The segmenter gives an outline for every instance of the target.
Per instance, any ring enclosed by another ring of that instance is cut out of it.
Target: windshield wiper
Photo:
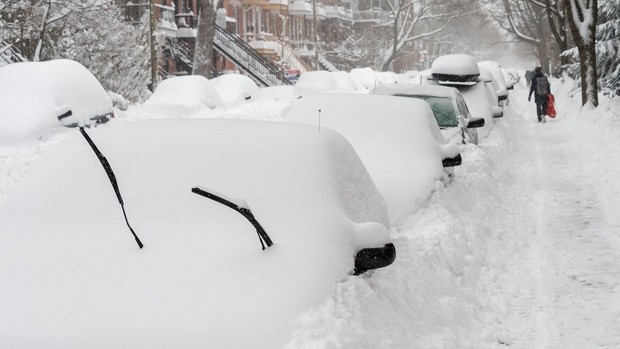
[[[237,200],[224,198],[222,194],[217,195],[213,193],[197,187],[195,187],[190,190],[194,193],[210,199],[221,204],[226,206],[238,212],[246,218],[255,228],[261,244],[262,250],[266,250],[265,244],[269,247],[273,245],[272,241],[263,228],[256,219],[251,211],[247,205],[238,203],[233,203]]]
[[[127,225],[135,239],[135,240],[141,250],[144,246],[130,225],[125,211],[124,204],[117,181],[114,173],[109,163],[103,154],[101,153],[87,133],[85,132],[84,127],[80,127],[79,129],[81,133],[84,137],[96,155],[103,167],[113,187],[116,194],[118,200],[121,206],[124,217]]]

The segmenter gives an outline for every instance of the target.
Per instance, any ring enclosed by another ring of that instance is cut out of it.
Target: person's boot
[[[540,124],[541,120],[541,116],[538,116],[538,121]]]

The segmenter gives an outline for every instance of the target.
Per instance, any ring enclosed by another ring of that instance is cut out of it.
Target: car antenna
[[[124,204],[118,185],[115,175],[109,163],[105,157],[98,149],[93,141],[85,131],[83,126],[80,126],[79,129],[81,133],[84,137],[96,155],[103,167],[113,187],[116,194],[118,200],[121,206],[124,217],[127,225],[140,249],[144,246],[130,225],[125,211]]]
[[[321,129],[321,109],[318,109],[318,130],[320,133]]]
[[[230,208],[238,212],[246,218],[255,228],[261,244],[262,250],[266,250],[265,244],[269,247],[273,245],[272,241],[263,228],[256,219],[250,209],[244,205],[240,205],[235,203],[228,199],[224,198],[222,194],[217,195],[204,189],[197,187],[195,187],[190,190],[194,193],[202,196],[212,200]]]

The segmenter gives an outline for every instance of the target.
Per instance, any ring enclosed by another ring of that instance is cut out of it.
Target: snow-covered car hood
[[[6,347],[171,348],[276,348],[287,342],[296,318],[305,310],[321,303],[330,293],[335,282],[344,278],[352,270],[355,251],[364,247],[377,247],[390,242],[386,205],[350,144],[336,132],[280,122],[203,119],[161,119],[114,125],[87,131],[114,169],[130,223],[146,247],[139,251],[126,225],[117,198],[99,161],[80,133],[44,153],[10,198],[0,206],[0,285],[0,337]],[[199,186],[245,201],[275,244],[262,252],[254,227],[234,210],[191,192],[191,188]]]

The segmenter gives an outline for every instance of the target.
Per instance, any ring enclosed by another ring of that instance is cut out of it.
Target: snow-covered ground
[[[593,112],[580,110],[579,94],[570,97],[568,88],[552,80],[559,116],[545,124],[536,123],[534,103],[527,103],[527,88],[518,85],[512,93],[503,119],[496,119],[494,128],[479,146],[468,145],[463,153],[463,165],[455,169],[455,178],[449,186],[438,188],[394,235],[398,258],[393,265],[361,277],[350,276],[333,286],[332,295],[319,306],[308,310],[299,318],[290,337],[289,348],[502,348],[620,348],[620,258],[620,184],[617,179],[620,168],[620,99],[601,101],[601,106]],[[15,186],[40,154],[67,135],[62,132],[41,142],[11,147],[0,147],[0,204],[10,196]],[[278,120],[280,111],[287,103],[258,101],[230,111],[210,113],[210,117]],[[131,109],[116,122],[130,122],[138,118]]]

